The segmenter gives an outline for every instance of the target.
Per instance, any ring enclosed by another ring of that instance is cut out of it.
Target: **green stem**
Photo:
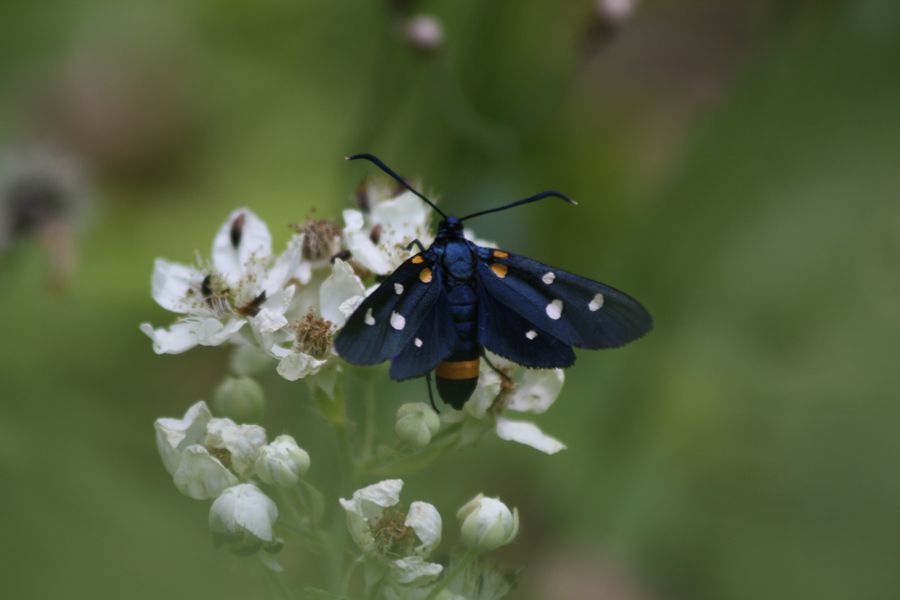
[[[276,596],[285,600],[294,600],[295,596],[293,591],[289,587],[284,580],[283,573],[279,572],[276,572],[264,565],[261,565],[262,569],[265,573],[268,581],[273,588]]]
[[[365,399],[365,408],[366,412],[365,423],[365,430],[362,457],[365,460],[369,460],[373,456],[376,430],[376,419],[377,413],[376,409],[375,386],[373,380],[369,380],[366,384]]]
[[[439,433],[428,446],[422,449],[399,457],[383,464],[378,465],[371,462],[362,468],[367,476],[378,477],[407,475],[428,466],[458,444],[461,436],[461,424],[454,424]]]
[[[424,600],[432,600],[437,597],[439,593],[443,590],[478,557],[478,552],[474,549],[469,549],[447,574],[440,580],[425,598]]]

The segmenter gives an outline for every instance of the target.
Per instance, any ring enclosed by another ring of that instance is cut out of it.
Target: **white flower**
[[[423,502],[413,502],[405,513],[398,505],[403,484],[401,479],[383,481],[355,491],[350,500],[340,499],[341,504],[347,514],[348,529],[359,548],[367,555],[381,558],[389,563],[390,571],[395,582],[405,585],[422,585],[431,581],[439,575],[443,568],[440,564],[430,563],[426,560],[441,541],[442,521],[439,513],[433,505]]]
[[[529,421],[507,418],[509,412],[540,414],[547,411],[557,399],[564,382],[564,373],[562,369],[526,369],[493,354],[489,354],[490,361],[510,377],[511,391],[500,375],[489,366],[486,361],[482,361],[478,385],[462,411],[446,413],[445,420],[451,421],[469,418],[479,422],[488,423],[492,420],[497,436],[504,440],[517,442],[551,455],[567,448],[561,441],[542,432],[538,426]]]
[[[184,450],[188,446],[200,443],[205,439],[208,422],[213,418],[205,402],[199,401],[190,407],[186,412],[183,418],[158,418],[154,424],[157,447],[164,465],[168,472],[173,475],[179,466]]]
[[[268,551],[278,551],[281,542],[274,537],[273,526],[278,517],[278,510],[274,502],[253,484],[239,484],[225,490],[212,504],[209,514],[209,526],[217,545],[227,545],[234,551],[241,554],[253,553],[262,548]]]
[[[407,245],[417,238],[427,247],[433,239],[429,226],[431,209],[420,199],[410,192],[404,192],[386,201],[384,192],[371,186],[369,192],[370,211],[366,213],[353,209],[344,210],[343,215],[345,224],[343,232],[345,246],[351,252],[353,260],[373,273],[383,275],[390,273],[412,254]]]
[[[516,537],[519,527],[519,518],[517,509],[510,510],[504,503],[497,498],[489,498],[479,494],[463,506],[457,513],[457,517],[461,522],[461,539],[466,546],[483,551],[489,551],[509,543]]]
[[[293,381],[319,373],[330,361],[334,361],[337,357],[333,349],[333,337],[365,297],[365,289],[360,279],[349,264],[336,258],[329,277],[323,281],[319,288],[319,298],[318,311],[310,310],[298,322],[293,324],[294,336],[291,346],[273,345],[270,350],[271,354],[279,360],[277,372],[287,380]]]
[[[278,436],[275,440],[260,451],[255,465],[256,474],[264,483],[286,487],[291,487],[297,484],[310,467],[310,458],[307,452],[298,446],[294,438],[287,434]]]
[[[276,333],[287,325],[286,313],[294,295],[295,287],[287,284],[301,261],[301,247],[290,243],[284,253],[276,258],[272,256],[270,232],[264,222],[247,208],[235,210],[218,230],[213,243],[211,264],[194,266],[156,259],[151,284],[151,295],[160,306],[181,316],[171,327],[155,329],[148,323],[142,323],[140,329],[153,340],[154,351],[159,354],[181,353],[198,345],[216,346],[233,339],[245,324],[249,324],[254,337],[262,346],[271,344]]]
[[[423,447],[429,444],[432,437],[440,429],[440,419],[437,413],[426,403],[404,403],[397,411],[395,423],[395,432],[401,440],[415,447]]]
[[[178,490],[188,497],[199,500],[211,499],[217,497],[226,489],[239,483],[238,478],[217,458],[212,456],[207,448],[201,445],[192,445],[185,448],[177,469],[173,475],[174,484]]]
[[[266,431],[258,425],[244,424],[239,425],[227,418],[213,418],[208,425],[205,446],[209,448],[227,452],[231,470],[243,480],[253,475],[253,468],[260,450],[266,443]]]
[[[213,418],[205,402],[201,401],[190,407],[182,419],[166,418],[157,419],[155,425],[157,446],[164,465],[171,475],[178,490],[189,497],[200,500],[215,498],[225,489],[253,476],[253,467],[260,450],[266,443],[266,431],[257,425],[237,425],[230,418]]]

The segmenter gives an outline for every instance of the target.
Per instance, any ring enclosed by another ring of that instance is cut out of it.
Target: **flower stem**
[[[376,421],[377,413],[374,381],[370,380],[366,383],[365,400],[365,411],[366,409],[363,449],[361,457],[365,460],[369,460],[373,456],[376,430]]]
[[[431,590],[424,600],[432,600],[438,596],[443,590],[477,558],[479,554],[477,550],[473,549],[469,549],[457,563],[453,567]]]

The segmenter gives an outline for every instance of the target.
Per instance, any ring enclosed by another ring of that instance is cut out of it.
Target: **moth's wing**
[[[400,353],[393,358],[389,376],[396,380],[403,380],[424,375],[436,367],[436,365],[452,353],[457,341],[457,336],[451,311],[446,294],[442,290],[428,314],[413,337],[409,339]]]
[[[487,248],[479,248],[478,274],[480,282],[486,293],[504,306],[517,313],[527,321],[567,345],[593,349],[609,348],[623,345],[648,333],[652,328],[652,317],[638,301],[613,287],[549,266],[525,257]]]
[[[367,365],[376,364],[397,356],[425,322],[442,293],[440,269],[435,266],[433,257],[426,251],[411,258],[398,267],[380,286],[365,299],[349,318],[335,340],[335,349],[339,356],[354,364]]]
[[[575,362],[575,356],[571,347],[557,339],[543,329],[529,322],[511,307],[504,304],[488,293],[483,285],[478,285],[478,339],[483,346],[494,353],[528,368],[562,368],[570,366]]]

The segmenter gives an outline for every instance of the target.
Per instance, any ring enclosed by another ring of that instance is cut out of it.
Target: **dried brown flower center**
[[[405,524],[406,516],[406,511],[398,506],[394,506],[386,509],[373,528],[373,534],[378,552],[384,556],[392,558],[399,558],[412,555],[414,549],[420,542],[413,529]]]
[[[330,348],[335,328],[331,322],[319,316],[313,312],[309,312],[299,322],[294,325],[296,349],[319,359],[325,358]]]
[[[332,255],[335,249],[335,240],[341,236],[342,230],[340,226],[330,221],[311,219],[301,225],[293,227],[297,232],[304,235],[302,249],[304,257],[310,260],[318,260],[328,258]]]

